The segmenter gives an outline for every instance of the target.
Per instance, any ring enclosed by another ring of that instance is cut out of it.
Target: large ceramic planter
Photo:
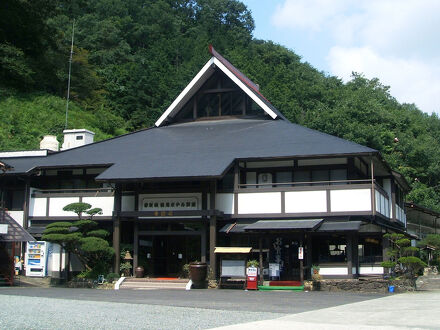
[[[135,268],[135,277],[138,278],[143,278],[144,276],[144,267],[140,266],[139,266]]]
[[[207,264],[204,262],[195,262],[190,264],[190,279],[192,280],[194,289],[195,288],[206,288],[207,268]]]

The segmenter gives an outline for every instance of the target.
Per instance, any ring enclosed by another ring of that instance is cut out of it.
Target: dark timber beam
[[[214,252],[216,246],[217,226],[217,217],[214,212],[216,207],[215,202],[217,183],[215,180],[210,183],[210,209],[212,212],[210,216],[209,229],[210,246],[209,250],[210,260],[210,266],[212,270],[214,279],[218,278],[217,277],[217,271],[216,256]]]
[[[121,186],[117,184],[115,191],[114,207],[113,224],[113,247],[115,251],[114,270],[115,273],[120,273],[120,216],[122,198]]]
[[[353,274],[352,270],[353,264],[353,243],[352,234],[350,233],[346,235],[346,247],[347,261],[348,275],[350,276]]]
[[[133,274],[134,272],[136,267],[138,267],[138,263],[139,247],[139,224],[136,220],[133,225],[134,228],[133,233]]]

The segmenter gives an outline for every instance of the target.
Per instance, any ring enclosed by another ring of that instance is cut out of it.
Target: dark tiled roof
[[[0,234],[0,241],[6,242],[17,242],[34,241],[35,239],[21,226],[11,217],[7,213],[0,209],[0,224],[8,224],[8,234]]]
[[[8,159],[9,164],[19,173],[35,168],[90,166],[106,165],[111,166],[97,177],[103,180],[117,180],[189,177],[220,177],[235,159],[301,157],[377,153],[373,149],[345,140],[281,120],[231,119],[233,120],[202,121],[151,128],[128,134],[115,138],[60,152],[43,157],[35,157]]]

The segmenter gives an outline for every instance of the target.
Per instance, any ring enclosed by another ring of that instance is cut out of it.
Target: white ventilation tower
[[[59,151],[59,142],[57,141],[57,137],[53,135],[45,135],[41,141],[40,144],[40,149],[55,151]]]
[[[93,143],[94,141],[94,137],[95,133],[91,131],[84,129],[68,129],[70,130],[65,130],[63,131],[64,135],[64,142],[63,142],[61,150],[65,150],[82,146],[88,144]]]

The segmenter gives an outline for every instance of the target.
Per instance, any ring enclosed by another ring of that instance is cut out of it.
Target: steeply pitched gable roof
[[[218,53],[215,50],[211,45],[209,48],[210,52],[213,56],[179,95],[155,123],[157,127],[163,126],[168,118],[176,116],[177,114],[189,100],[211,76],[215,71],[217,67],[219,69],[227,76],[240,88],[256,103],[273,119],[279,118],[284,120],[285,118],[259,91],[258,86]]]

